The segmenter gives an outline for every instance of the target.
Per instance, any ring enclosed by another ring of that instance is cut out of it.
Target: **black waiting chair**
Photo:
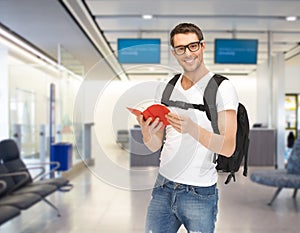
[[[12,206],[6,205],[2,206],[0,206],[0,225],[1,225],[6,222],[19,215],[20,215],[21,211],[17,208]]]
[[[28,182],[30,181],[29,177],[27,173],[23,171],[9,171],[5,165],[6,164],[0,164],[0,179],[7,183],[7,189],[4,193],[5,196],[1,197],[0,202],[0,206],[7,205],[11,205],[23,210],[30,207],[41,200],[45,201],[49,205],[57,211],[57,215],[60,216],[59,210],[53,203],[46,199],[46,197],[56,191],[57,187],[53,185],[42,185],[30,186]]]
[[[60,213],[57,207],[53,203],[46,199],[47,196],[53,193],[59,189],[58,185],[47,183],[43,183],[33,182],[31,175],[25,164],[20,157],[20,154],[17,146],[14,140],[8,139],[0,142],[0,159],[2,162],[3,169],[7,169],[7,173],[25,172],[27,174],[27,178],[25,182],[23,177],[19,176],[7,177],[5,181],[13,184],[15,186],[11,186],[15,189],[13,191],[14,195],[23,194],[35,194],[39,195],[42,199],[44,201],[57,211],[57,215],[60,216]]]
[[[117,132],[117,136],[116,143],[120,145],[122,149],[128,149],[129,141],[129,131],[127,130],[118,130]]]
[[[5,183],[5,189],[3,189],[0,195],[0,207],[6,206],[8,205],[23,210],[27,209],[32,206],[38,202],[42,200],[41,196],[34,193],[14,194],[14,191],[20,187],[27,182],[28,178],[28,175],[24,172],[9,173],[5,166],[2,164],[0,164],[0,180],[2,184]],[[18,184],[16,184],[12,178],[17,176],[23,178],[23,180],[20,180]]]
[[[20,209],[17,208],[13,206],[7,205],[3,205],[1,206],[0,207],[0,225],[1,225],[6,222],[10,220],[19,215],[20,215],[21,212]],[[0,195],[6,190],[7,186],[5,182],[1,180],[0,181]]]
[[[15,171],[16,169],[19,171],[24,171],[28,173],[29,177],[29,181],[30,185],[44,184],[51,185],[55,185],[59,191],[67,191],[71,190],[73,186],[68,179],[64,178],[46,178],[46,176],[54,172],[61,165],[57,162],[41,163],[33,164],[36,166],[31,168],[26,166],[24,162],[22,161],[18,147],[16,143],[13,139],[7,139],[0,142],[0,159],[2,159],[9,171]],[[39,174],[32,178],[29,169],[40,169],[41,171]],[[49,165],[54,164],[55,165],[53,169],[47,173],[45,172],[44,165]]]

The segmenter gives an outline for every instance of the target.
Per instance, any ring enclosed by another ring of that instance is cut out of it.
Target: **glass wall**
[[[286,163],[288,159],[294,143],[295,139],[298,135],[299,129],[299,114],[300,108],[299,104],[300,96],[299,94],[286,94],[285,99],[285,117],[286,123],[285,130],[286,146],[285,161]]]
[[[55,142],[68,142],[73,144],[73,164],[80,160],[74,142],[72,121],[73,117],[74,104],[77,92],[82,81],[79,78],[66,71],[62,71],[40,64],[29,64],[10,56],[9,67],[9,84],[10,88],[9,92],[10,106],[9,112],[10,118],[10,137],[16,139],[21,152],[21,156],[26,159],[49,160],[50,137],[49,133],[50,113],[50,85],[55,84],[55,131],[53,135],[55,138]]]

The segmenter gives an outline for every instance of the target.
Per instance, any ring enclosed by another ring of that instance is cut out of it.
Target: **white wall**
[[[286,66],[285,73],[285,92],[288,93],[294,93],[299,94],[300,92],[300,62],[299,60],[299,65],[298,67],[294,66]]]
[[[238,94],[239,100],[246,108],[248,113],[249,121],[250,126],[257,122],[257,80],[255,74],[253,74],[248,76],[242,77],[229,77],[229,78],[235,87]]]
[[[300,93],[300,53],[299,55],[292,58],[287,61],[286,60],[285,73],[285,92],[288,93]]]
[[[135,107],[140,108],[150,103],[153,103],[156,89],[159,83],[156,81],[121,81],[115,80],[99,81],[92,80],[83,82],[82,88],[78,97],[83,100],[81,104],[79,100],[76,108],[75,121],[78,122],[94,122],[95,124],[94,128],[97,139],[100,144],[111,144],[115,142],[117,130],[122,129],[128,129],[133,127],[137,122],[134,115],[133,115],[128,111],[127,107]]]

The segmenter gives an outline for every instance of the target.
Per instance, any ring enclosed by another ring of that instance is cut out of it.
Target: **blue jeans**
[[[179,184],[168,180],[159,174],[152,192],[152,198],[148,207],[145,233],[176,233],[182,224],[183,224],[189,233],[213,233],[214,231],[218,208],[217,209],[218,199],[218,191],[216,184],[209,187],[202,187]]]

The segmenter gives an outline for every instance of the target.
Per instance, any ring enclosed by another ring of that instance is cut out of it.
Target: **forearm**
[[[226,137],[225,135],[216,134],[205,129],[195,123],[195,125],[189,133],[190,135],[204,146],[215,153],[221,154],[225,156],[229,157],[233,154],[235,146],[235,138]]]
[[[236,139],[237,121],[236,114],[235,110],[227,110],[218,113],[218,124],[219,134],[209,131],[199,125],[188,117],[182,116],[177,116],[173,114],[168,114],[170,115],[169,119],[172,121],[173,127],[178,131],[183,133],[188,132],[190,135],[204,146],[215,153],[221,154],[225,156],[230,157],[233,153],[235,149],[236,143]]]

